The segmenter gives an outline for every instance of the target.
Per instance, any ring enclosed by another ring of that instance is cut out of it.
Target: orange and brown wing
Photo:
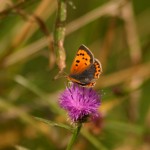
[[[74,60],[72,64],[70,74],[79,74],[81,73],[94,63],[94,58],[92,53],[86,46],[82,45],[81,45],[78,50]]]
[[[94,61],[95,71],[94,75],[94,79],[98,79],[100,75],[102,72],[102,68],[101,64],[98,59],[95,59]]]

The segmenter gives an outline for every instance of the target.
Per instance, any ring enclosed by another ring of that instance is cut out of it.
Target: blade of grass
[[[61,114],[62,113],[60,108],[56,105],[57,104],[52,102],[54,101],[49,101],[49,98],[47,94],[43,92],[36,86],[28,80],[22,76],[18,75],[13,79],[17,82],[17,83],[23,86],[34,93],[35,94],[42,99],[48,102],[49,105],[51,110],[55,113],[57,114]]]
[[[51,126],[63,128],[68,130],[72,132],[73,132],[73,128],[67,125],[60,123],[58,123],[48,120],[41,118],[32,116],[37,120],[43,122]]]
[[[95,137],[86,130],[82,129],[84,130],[81,130],[81,132],[84,138],[85,137],[96,149],[101,150],[107,150],[107,148]]]

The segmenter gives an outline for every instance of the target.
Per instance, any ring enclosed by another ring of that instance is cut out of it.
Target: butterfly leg
[[[91,87],[95,86],[96,82],[93,82],[86,84],[86,87]]]

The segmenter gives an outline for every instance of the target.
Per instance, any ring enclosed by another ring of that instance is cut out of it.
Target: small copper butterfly
[[[71,67],[70,73],[67,77],[70,81],[74,82],[82,86],[91,87],[95,85],[95,80],[99,78],[99,77],[102,72],[102,67],[100,62],[96,59],[92,53],[85,45],[81,45],[78,50],[75,57]]]

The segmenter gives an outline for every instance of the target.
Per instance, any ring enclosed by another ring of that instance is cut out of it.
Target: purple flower
[[[82,122],[80,123],[87,121],[88,118],[90,117],[94,118],[99,116],[98,109],[98,108],[100,105],[100,98],[97,92],[96,92],[91,88],[81,87],[80,85],[73,83],[70,87],[66,88],[66,89],[60,96],[59,100],[60,106],[64,109],[68,111],[69,116],[73,122]]]

